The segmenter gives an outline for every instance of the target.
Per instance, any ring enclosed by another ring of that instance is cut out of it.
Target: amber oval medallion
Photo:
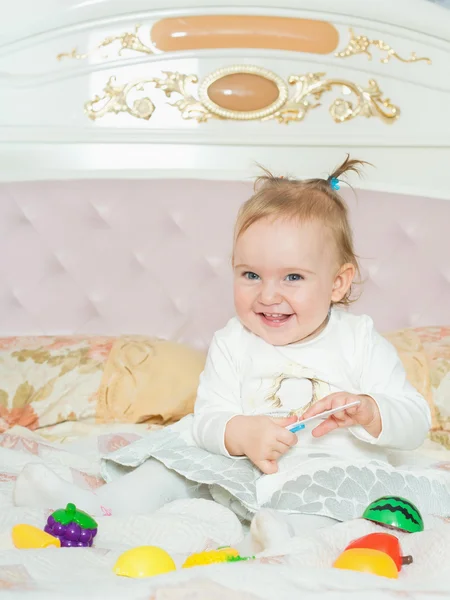
[[[209,75],[201,84],[199,88],[199,95],[202,102],[211,112],[224,118],[243,120],[261,119],[274,113],[286,102],[288,94],[287,85],[279,76],[272,72],[260,67],[248,65],[237,65],[217,70]]]

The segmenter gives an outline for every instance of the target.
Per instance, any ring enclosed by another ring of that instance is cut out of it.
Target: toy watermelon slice
[[[388,528],[411,533],[420,532],[424,530],[423,519],[417,507],[411,502],[399,496],[384,496],[374,501],[367,507],[362,516],[365,519],[371,521]]]
[[[65,508],[57,510],[49,516],[44,531],[59,539],[61,543],[61,547],[88,547],[92,546],[93,540],[97,533],[97,522],[85,512],[77,509],[74,504],[70,503]]]

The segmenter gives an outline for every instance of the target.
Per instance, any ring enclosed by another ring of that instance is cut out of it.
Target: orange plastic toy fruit
[[[340,569],[363,572],[394,579],[398,579],[398,570],[396,565],[392,558],[385,553],[378,550],[358,548],[345,550],[338,558],[332,566]]]
[[[397,537],[391,534],[385,533],[373,533],[357,539],[350,543],[345,550],[361,548],[378,550],[387,554],[392,558],[397,567],[398,571],[401,571],[402,565],[411,564],[413,561],[412,556],[402,556],[400,543]]]
[[[18,524],[12,528],[12,539],[15,547],[21,549],[27,549],[46,548],[50,546],[58,547],[59,548],[61,544],[59,539],[45,532],[40,529],[28,524]]]

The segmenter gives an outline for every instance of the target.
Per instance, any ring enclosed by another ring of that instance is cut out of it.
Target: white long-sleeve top
[[[382,431],[376,439],[360,427],[336,430],[320,438],[313,438],[309,429],[300,432],[297,447],[329,451],[338,456],[384,458],[384,448],[407,450],[415,449],[422,444],[430,427],[431,417],[427,402],[407,380],[405,371],[394,347],[375,330],[372,319],[367,316],[356,316],[335,308],[325,329],[315,338],[309,341],[283,346],[272,346],[243,327],[237,318],[231,319],[226,326],[215,334],[201,378],[195,407],[192,433],[197,444],[210,452],[229,456],[224,443],[225,429],[230,419],[237,415],[286,415],[295,410],[300,415],[310,403],[338,391],[369,395],[376,401],[381,415]]]

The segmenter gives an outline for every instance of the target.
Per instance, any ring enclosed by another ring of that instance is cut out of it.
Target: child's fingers
[[[265,474],[273,474],[277,472],[278,470],[278,466],[276,460],[263,460],[255,462],[255,465]]]
[[[277,432],[277,441],[290,447],[294,446],[298,441],[298,437],[293,433],[287,429],[283,428]]]
[[[297,422],[298,420],[297,416],[293,415],[289,417],[271,417],[271,420],[277,425],[284,428]]]
[[[272,460],[277,460],[283,455],[287,453],[290,448],[288,445],[281,442],[275,441],[265,453],[264,452],[265,459]]]
[[[325,411],[338,408],[347,404],[354,400],[354,397],[344,392],[337,392],[329,395],[316,403],[303,414],[300,418],[300,420],[306,419],[317,415]],[[359,407],[353,407],[355,408],[348,409],[349,413],[354,413]]]
[[[289,447],[285,444],[281,442],[277,441],[276,440],[271,449],[276,452],[280,455],[285,453],[288,448]]]
[[[277,450],[269,450],[265,453],[266,459],[264,460],[277,461],[280,457],[281,456],[280,454]]]
[[[317,402],[301,415],[300,421],[307,418],[313,417],[327,410],[333,408],[331,396],[328,396]]]
[[[267,447],[267,449],[262,453],[265,459],[275,460],[279,459],[281,455],[285,453],[289,448],[284,444],[275,440]]]
[[[313,437],[321,437],[340,427],[337,421],[331,417],[321,423],[313,429],[311,433]]]
[[[279,455],[283,455],[289,451],[292,446],[292,445],[277,441],[276,444],[273,449],[279,453]],[[295,436],[296,438],[296,442],[297,440],[297,436]]]
[[[346,428],[351,426],[355,424],[354,419],[344,411],[331,416],[315,428],[313,429],[312,434],[315,437],[321,437],[326,434],[338,428]]]

